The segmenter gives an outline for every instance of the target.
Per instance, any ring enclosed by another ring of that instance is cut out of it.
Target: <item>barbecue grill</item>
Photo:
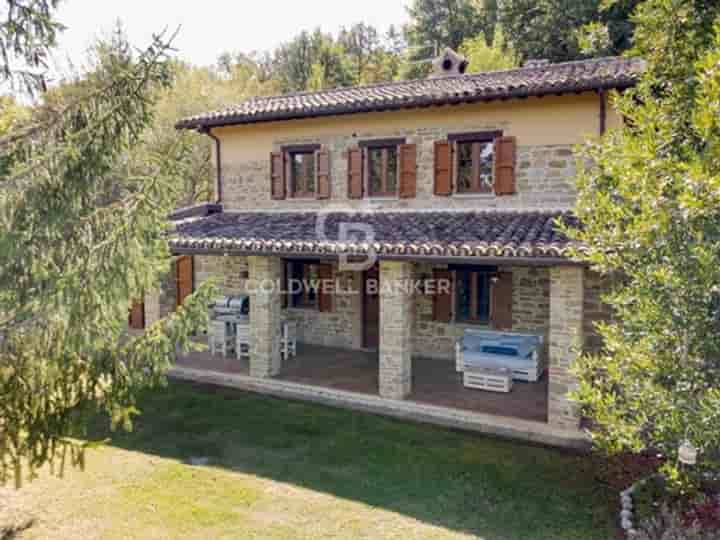
[[[247,323],[249,319],[250,303],[249,297],[245,295],[231,295],[217,298],[213,304],[211,318],[215,320],[233,323]]]

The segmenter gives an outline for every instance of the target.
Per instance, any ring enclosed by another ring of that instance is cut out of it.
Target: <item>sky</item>
[[[348,2],[344,0],[254,0],[250,3],[246,0],[65,0],[60,3],[58,16],[67,29],[60,38],[58,63],[63,63],[68,59],[77,65],[83,63],[84,52],[93,39],[111,31],[118,19],[122,21],[132,43],[141,48],[150,42],[152,34],[166,28],[173,30],[180,26],[180,32],[174,43],[180,57],[198,65],[214,64],[219,54],[226,51],[245,52],[270,50],[290,39],[302,30],[312,30],[319,26],[324,32],[336,33],[341,27],[364,21],[384,31],[392,24],[400,25],[408,21],[406,6],[409,0],[365,0]]]

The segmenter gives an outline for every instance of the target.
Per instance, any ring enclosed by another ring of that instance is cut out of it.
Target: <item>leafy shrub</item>
[[[717,540],[718,536],[718,531],[704,529],[697,523],[690,525],[687,524],[681,512],[672,509],[667,505],[663,505],[658,513],[654,516],[644,521],[639,528],[635,540]]]

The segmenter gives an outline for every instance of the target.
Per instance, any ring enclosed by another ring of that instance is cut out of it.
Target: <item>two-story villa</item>
[[[567,256],[569,241],[556,230],[556,219],[572,219],[576,167],[575,146],[622,121],[607,103],[607,92],[633,86],[643,65],[638,59],[610,58],[555,64],[538,62],[514,70],[464,75],[450,54],[429,79],[250,99],[231,108],[179,120],[177,128],[202,131],[214,140],[217,168],[216,203],[183,210],[170,243],[177,260],[175,276],[159,295],[146,298],[145,315],[149,321],[170,309],[204,279],[218,277],[225,294],[250,294],[250,361],[215,360],[208,354],[180,359],[175,375],[286,397],[312,400],[380,413],[555,444],[576,445],[584,441],[577,409],[567,396],[575,381],[568,368],[582,347],[597,346],[592,323],[608,315],[599,298],[605,286],[597,274]],[[456,342],[466,328],[487,328],[542,335],[544,373],[537,382],[517,382],[508,394],[465,388],[453,362]],[[281,320],[297,321],[300,346],[299,356],[283,361],[279,347]],[[287,283],[290,278],[311,281],[321,278],[340,285],[329,290],[256,287],[261,282]],[[394,287],[411,281],[445,283],[450,286]]]

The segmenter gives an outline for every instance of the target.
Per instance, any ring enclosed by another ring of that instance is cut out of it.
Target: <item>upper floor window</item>
[[[436,141],[434,147],[434,195],[472,194],[507,195],[515,194],[515,137],[503,137],[501,131],[452,134],[446,140]]]
[[[316,193],[316,179],[315,156],[315,151],[297,151],[295,152],[289,152],[290,170],[290,196],[298,198],[301,197],[315,197]]]
[[[285,199],[286,197],[298,199],[325,199],[330,197],[330,155],[329,150],[317,144],[286,146],[279,151],[270,153],[270,190],[272,199]]]
[[[365,141],[361,142],[359,147],[348,149],[348,197],[352,199],[367,197],[391,197],[410,198],[415,196],[416,190],[416,144],[406,144],[404,139],[384,139]]]
[[[396,196],[398,187],[397,176],[398,178],[398,155],[397,146],[387,146],[385,147],[371,147],[366,150],[367,162],[367,178],[368,192],[370,196]]]
[[[457,180],[456,187],[458,193],[493,193],[493,167],[494,145],[493,141],[479,140],[475,141],[456,141],[456,176]]]

